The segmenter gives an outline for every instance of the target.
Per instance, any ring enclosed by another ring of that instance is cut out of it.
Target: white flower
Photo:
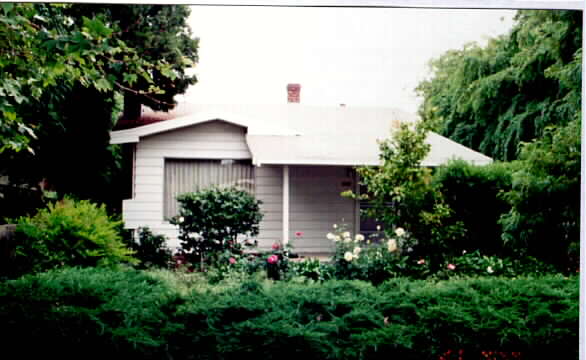
[[[178,218],[178,221],[179,223],[183,223],[184,221],[184,216],[183,218],[182,216]]]
[[[337,229],[338,225],[337,227],[337,224],[333,224],[333,228],[336,229]]]
[[[334,241],[336,241],[337,242],[342,240],[340,236],[339,235],[335,235],[335,237]]]
[[[399,227],[395,229],[395,234],[400,237],[404,235],[405,234],[405,230],[403,228]]]
[[[348,243],[352,242],[352,238],[349,237],[345,237],[344,239],[344,243]]]
[[[381,230],[381,226],[379,225],[377,225],[376,228],[377,231],[380,231]]]
[[[389,252],[393,252],[397,250],[397,244],[395,239],[389,239],[387,244],[388,250]]]
[[[344,258],[347,262],[351,262],[354,258],[354,257],[353,253],[349,252],[347,252],[344,254]]]
[[[356,242],[359,242],[364,241],[365,237],[361,234],[356,234],[355,239]]]
[[[361,251],[361,248],[359,247],[355,247],[353,251],[353,253],[356,257]]]
[[[492,267],[490,266],[487,267],[487,272],[490,274],[492,274],[494,271]]]
[[[465,250],[464,250],[462,251],[462,255],[464,255],[468,252]]]
[[[327,239],[330,240],[335,241],[335,235],[332,233],[328,233],[326,236]]]
[[[351,237],[351,236],[350,232],[346,231],[342,233],[342,236],[345,238]]]

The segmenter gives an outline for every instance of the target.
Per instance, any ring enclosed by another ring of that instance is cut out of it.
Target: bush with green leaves
[[[437,359],[448,351],[463,352],[465,358],[479,358],[482,351],[520,352],[523,358],[540,358],[543,353],[554,353],[562,359],[578,359],[579,277],[548,276],[511,279],[498,278],[453,279],[448,281],[414,281],[401,278],[387,281],[377,287],[365,282],[332,280],[319,283],[276,282],[256,279],[234,279],[211,286],[201,274],[181,274],[160,270],[153,272],[94,268],[54,271],[0,283],[0,328],[7,352],[15,351],[26,358],[41,347],[46,356],[63,358],[86,357],[94,358],[119,357],[157,359],[237,359],[244,354],[265,359],[282,359],[284,355],[314,359]]]
[[[580,172],[581,126],[579,120],[575,120],[563,127],[550,127],[546,129],[542,138],[524,145],[521,150],[520,159],[521,167],[513,175],[512,189],[505,194],[505,198],[511,207],[510,211],[501,217],[500,224],[504,227],[503,240],[519,257],[534,256],[542,260],[555,265],[561,270],[574,272],[578,268],[579,260],[580,205]]]
[[[394,130],[391,137],[379,143],[381,165],[357,168],[360,184],[365,186],[366,193],[357,195],[348,190],[342,195],[369,201],[370,206],[364,215],[377,220],[384,224],[385,230],[392,229],[398,226],[403,227],[417,242],[417,246],[413,247],[414,253],[431,258],[431,266],[438,267],[444,256],[454,252],[452,243],[461,237],[464,230],[463,224],[453,219],[453,212],[443,198],[441,193],[432,183],[431,169],[422,166],[422,162],[429,152],[430,146],[425,140],[429,131],[421,124],[411,125],[403,123],[399,128]]]
[[[311,280],[321,282],[329,280],[334,279],[335,269],[334,265],[328,262],[323,262],[316,258],[308,258],[298,261],[290,262],[290,273],[291,277],[300,277]]]
[[[521,259],[517,259],[509,257],[501,257],[483,254],[478,250],[470,252],[464,251],[462,255],[450,258],[445,261],[439,270],[431,275],[433,278],[442,279],[446,279],[454,277],[476,277],[480,276],[489,277],[505,277],[512,278],[520,276],[539,276],[558,273],[553,265],[542,262],[532,257],[528,257]]]
[[[48,205],[47,209],[41,209],[34,217],[22,217],[16,220],[16,235],[17,243],[14,261],[19,273],[36,272],[43,271],[64,266],[80,266],[84,267],[102,265],[108,266],[123,263],[137,263],[136,259],[132,256],[134,252],[125,246],[119,231],[122,222],[109,217],[104,205],[99,206],[85,200],[78,201],[68,198]]]
[[[505,247],[501,239],[502,227],[499,223],[499,217],[509,211],[510,206],[501,194],[511,190],[512,186],[512,174],[519,167],[518,163],[508,163],[498,162],[486,165],[474,165],[462,160],[453,160],[435,169],[433,176],[433,184],[440,190],[447,205],[453,210],[452,219],[461,223],[466,230],[450,244],[454,253],[459,253],[464,250],[471,251],[477,249],[483,253],[503,256],[512,254]]]
[[[133,239],[131,243],[131,249],[134,250],[134,257],[140,261],[139,268],[145,268],[155,267],[162,268],[169,268],[172,262],[172,252],[167,246],[167,238],[163,235],[156,235],[147,227],[142,227],[137,230],[138,237],[137,241]]]
[[[261,201],[257,200],[250,194],[245,191],[234,188],[224,188],[214,187],[196,192],[182,194],[177,197],[180,206],[179,215],[171,219],[171,223],[179,226],[179,237],[183,249],[188,256],[190,261],[204,270],[206,265],[213,265],[219,261],[219,257],[227,251],[234,254],[242,254],[244,245],[249,244],[248,239],[259,234],[259,224],[263,216],[260,210]],[[243,241],[239,241],[243,237],[247,238]]]
[[[333,265],[333,273],[336,279],[351,279],[368,281],[377,284],[394,277],[401,277],[422,278],[429,274],[429,261],[418,262],[413,252],[413,248],[417,245],[417,241],[401,227],[395,228],[392,237],[381,237],[381,234],[375,234],[369,239],[360,234],[353,235],[342,226],[334,225],[335,229],[333,233],[328,233],[327,238],[335,243],[335,251],[331,261]]]

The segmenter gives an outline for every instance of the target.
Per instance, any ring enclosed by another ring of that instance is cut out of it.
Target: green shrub
[[[451,254],[453,250],[452,243],[463,235],[463,224],[453,218],[453,212],[444,200],[440,191],[432,183],[432,170],[421,165],[430,150],[430,145],[425,141],[428,133],[426,128],[421,124],[403,124],[393,132],[391,138],[379,142],[381,166],[358,167],[357,172],[360,178],[360,184],[365,186],[366,192],[357,196],[350,191],[346,191],[342,195],[369,201],[370,206],[364,215],[381,222],[388,236],[392,236],[393,228],[401,227],[408,231],[417,244],[413,249],[416,254],[430,258],[430,266],[437,269],[443,260],[443,254]]]
[[[238,236],[252,237],[258,235],[260,222],[263,216],[259,207],[261,202],[245,191],[234,188],[211,188],[196,192],[182,194],[177,197],[180,205],[179,215],[171,220],[171,223],[179,226],[179,237],[182,247],[189,256],[192,263],[200,265],[203,271],[204,264],[215,264],[221,254],[227,251],[236,254],[242,254],[243,244],[238,241]]]
[[[530,255],[557,266],[560,270],[574,272],[579,266],[580,200],[580,161],[581,127],[579,121],[575,120],[563,127],[546,129],[540,139],[523,145],[520,155],[521,168],[513,174],[513,188],[504,195],[511,207],[510,211],[502,216],[500,222],[504,229],[503,240],[520,257]]]
[[[88,357],[92,358],[119,357],[154,359],[236,359],[245,354],[271,360],[301,356],[308,359],[435,359],[449,351],[464,352],[466,358],[479,358],[482,351],[520,352],[523,358],[534,359],[545,353],[554,353],[561,359],[578,359],[579,278],[556,276],[532,277],[514,279],[494,278],[454,279],[447,281],[411,281],[401,278],[390,280],[377,287],[362,281],[328,281],[306,284],[260,280],[224,280],[217,285],[211,285],[199,274],[175,274],[167,271],[141,272],[135,270],[115,271],[99,268],[54,271],[0,283],[0,327],[7,354],[15,351],[25,359],[41,348],[46,356],[59,358]]]
[[[451,243],[453,252],[460,253],[465,250],[469,252],[478,250],[485,254],[505,256],[512,253],[507,252],[501,239],[502,227],[498,222],[501,215],[509,211],[510,206],[501,195],[505,192],[510,191],[512,186],[512,173],[519,165],[515,163],[497,163],[481,166],[471,164],[461,160],[454,160],[436,169],[433,178],[433,182],[440,190],[447,204],[453,211],[453,220],[463,223],[465,231]]]
[[[312,258],[308,258],[300,261],[290,263],[290,273],[291,277],[301,277],[315,281],[319,281],[322,282],[328,280],[334,279],[335,268],[332,264],[328,263],[322,262],[318,259]]]
[[[125,262],[136,263],[135,259],[131,256],[133,252],[125,246],[119,233],[120,221],[115,221],[108,216],[104,205],[98,206],[85,200],[77,201],[66,198],[41,210],[34,217],[22,217],[17,220],[16,234],[17,242],[15,262],[21,273],[43,271],[63,266],[81,266],[112,265]]]
[[[115,271],[103,268],[70,268],[27,276],[0,284],[0,325],[3,336],[4,352],[17,353],[24,358],[35,358],[40,350],[46,358],[81,358],[100,359],[127,356],[131,358],[164,359],[167,352],[166,345],[168,335],[180,329],[179,325],[171,321],[174,311],[182,301],[180,296],[163,281],[138,271],[128,269]]]
[[[138,241],[132,241],[131,245],[131,249],[134,250],[134,257],[140,260],[139,268],[146,268],[155,267],[162,268],[168,268],[172,261],[172,251],[166,246],[167,240],[164,235],[156,235],[147,227],[138,228]]]

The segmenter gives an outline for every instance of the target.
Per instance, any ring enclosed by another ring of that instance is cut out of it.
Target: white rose
[[[358,242],[364,241],[365,237],[361,234],[357,234],[355,237],[355,241]]]
[[[335,239],[335,235],[332,233],[328,233],[326,236],[327,239],[330,240],[334,241]]]
[[[337,229],[337,224],[333,224],[333,228],[336,229]]]
[[[389,253],[390,252],[393,252],[397,250],[397,244],[395,239],[390,239],[387,244]]]
[[[184,221],[184,217],[179,217],[178,221],[179,223],[183,223]]]
[[[355,247],[353,251],[353,253],[356,257],[361,251],[361,248],[359,247]]]
[[[335,237],[334,241],[339,242],[337,241],[341,241],[341,237],[339,235],[335,235]]]
[[[342,236],[345,238],[351,237],[351,236],[350,232],[346,231],[347,232],[343,232]]]
[[[344,239],[344,243],[348,243],[352,242],[352,238],[349,237],[345,237]]]
[[[494,271],[491,266],[488,266],[487,268],[487,272],[490,274],[492,274]]]
[[[396,229],[395,230],[395,234],[400,237],[404,235],[405,234],[405,230],[403,228],[399,227]]]
[[[351,252],[347,252],[344,254],[344,258],[347,262],[351,262],[353,260],[354,256]]]

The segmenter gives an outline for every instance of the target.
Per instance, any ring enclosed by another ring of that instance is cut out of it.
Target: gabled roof
[[[393,130],[399,122],[417,122],[417,116],[395,109],[385,108],[340,107],[319,107],[296,104],[272,105],[190,105],[184,104],[173,114],[165,114],[166,120],[130,129],[111,132],[111,143],[116,144],[138,142],[143,137],[215,120],[220,120],[247,128],[246,140],[256,165],[269,164],[342,165],[379,165],[379,151],[377,140],[388,138]],[[490,158],[435,133],[430,133],[426,141],[433,147],[422,164],[426,166],[437,166],[453,158],[458,158],[478,164],[485,164],[491,162]],[[156,116],[157,112],[147,116]]]

